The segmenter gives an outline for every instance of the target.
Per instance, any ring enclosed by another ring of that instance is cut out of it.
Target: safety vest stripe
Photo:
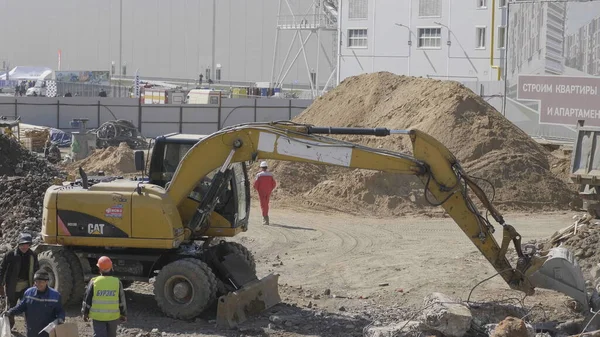
[[[35,301],[46,302],[58,302],[58,300],[56,299],[47,299],[39,298],[31,296],[25,296],[25,298],[30,299]]]
[[[90,312],[105,313],[117,313],[121,312],[119,310],[101,309],[96,309],[93,307],[91,307],[90,310]]]
[[[92,305],[97,304],[117,304],[120,302],[118,301],[101,300],[94,300],[96,299],[92,300]]]

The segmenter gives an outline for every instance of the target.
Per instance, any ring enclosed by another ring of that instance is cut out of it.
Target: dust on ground
[[[553,175],[548,156],[549,152],[504,117],[483,99],[457,82],[399,76],[384,72],[350,77],[336,88],[318,99],[293,121],[321,126],[360,127],[385,127],[395,129],[416,128],[429,134],[444,144],[458,158],[467,174],[487,179],[495,188],[494,192],[485,181],[478,181],[501,211],[567,209],[575,196],[563,180]],[[271,165],[280,186],[273,196],[274,202],[280,205],[301,205],[313,208],[333,209],[358,214],[385,215],[401,215],[414,212],[432,214],[442,211],[430,206],[423,196],[423,184],[415,177],[362,170],[273,161]],[[340,138],[368,146],[410,153],[412,146],[408,137],[341,136]]]
[[[88,175],[97,173],[102,171],[107,175],[118,175],[136,172],[133,152],[126,142],[122,142],[118,147],[112,146],[102,149],[96,149],[85,159],[65,165],[64,169],[68,171],[71,175],[79,176],[78,170],[80,165]]]

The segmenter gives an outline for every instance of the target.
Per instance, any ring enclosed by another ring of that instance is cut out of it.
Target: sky
[[[0,18],[3,27],[0,31],[0,67],[3,61],[10,61],[10,66],[44,66],[56,69],[58,62],[58,49],[62,50],[62,70],[110,70],[112,61],[119,65],[119,0],[30,0],[24,1],[0,0]],[[124,0],[123,4],[122,61],[127,64],[127,74],[132,75],[138,68],[142,76],[194,79],[211,64],[212,46],[212,0]],[[269,81],[271,77],[274,51],[278,6],[279,0],[217,0],[215,62],[222,65],[222,80],[243,81]],[[283,62],[294,32],[286,31],[281,33],[275,74],[283,69]],[[304,59],[300,57],[284,82],[291,83],[295,80],[306,83],[308,75]],[[316,34],[307,43],[307,61],[310,67],[315,68],[317,59]],[[289,0],[296,15],[305,10],[312,2],[308,0]],[[330,66],[322,55],[320,61],[321,78],[328,78]],[[331,54],[333,47],[332,33],[322,38],[324,47]],[[300,48],[297,41],[291,53],[292,58]],[[289,14],[290,10],[285,7],[283,14]]]

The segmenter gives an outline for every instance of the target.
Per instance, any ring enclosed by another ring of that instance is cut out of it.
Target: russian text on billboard
[[[591,126],[600,126],[600,97],[597,90],[600,86],[600,77],[578,77],[535,75],[519,75],[517,100],[530,100],[539,101],[539,122],[542,124],[557,124],[571,126],[575,126],[578,120],[585,120],[585,124]]]

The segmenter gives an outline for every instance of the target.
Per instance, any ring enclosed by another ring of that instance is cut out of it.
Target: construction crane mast
[[[297,13],[289,0],[279,0],[272,73],[271,74],[271,87],[281,87],[292,68],[302,54],[311,90],[311,99],[323,94],[329,87],[335,86],[337,67],[337,56],[339,45],[337,37],[338,25],[338,0],[314,0],[308,9],[303,13]],[[280,35],[286,32],[294,32],[282,64],[278,66],[278,52],[280,44]],[[329,69],[326,83],[322,87],[320,83],[320,74],[324,73],[320,62],[323,55],[327,61]],[[316,58],[312,58],[307,55],[306,46],[313,36],[316,37],[316,47],[314,51]],[[329,51],[323,44],[323,34],[330,34],[332,39],[332,47]],[[299,47],[294,57],[291,57],[292,51],[298,41]],[[307,31],[308,35],[304,36]]]

